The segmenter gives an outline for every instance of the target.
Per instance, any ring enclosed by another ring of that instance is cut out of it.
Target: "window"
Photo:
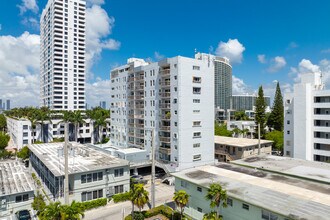
[[[193,103],[200,103],[200,99],[193,99]]]
[[[286,101],[287,104],[290,104],[290,100],[288,98]]]
[[[289,125],[290,124],[290,120],[287,120],[287,124]]]
[[[193,127],[201,127],[201,121],[193,121]]]
[[[197,148],[200,147],[200,143],[195,143],[194,145],[193,143],[193,148]]]
[[[229,206],[233,206],[233,200],[231,198],[227,198],[227,205]]]
[[[115,189],[115,194],[122,193],[124,192],[124,186],[123,185],[119,185],[114,187]]]
[[[177,103],[177,99],[173,99],[175,100],[172,102]]]
[[[249,210],[249,205],[244,203],[243,202],[242,207],[243,209],[248,210]]]
[[[103,197],[103,189],[99,189],[101,190],[96,190],[88,192],[82,192],[81,194],[81,198],[82,202],[91,200],[101,198]]]
[[[202,208],[198,207],[197,208],[198,212],[202,212]]]
[[[196,154],[198,155],[193,155],[193,161],[200,161],[201,159],[201,154]]]
[[[23,129],[28,129],[28,125],[23,125]]]
[[[16,196],[15,201],[17,203],[27,201],[29,200],[29,195],[27,194],[23,194],[25,195],[20,195]]]
[[[286,151],[286,156],[290,156],[290,151]]]
[[[193,138],[201,138],[201,132],[194,132],[193,134]]]
[[[286,141],[286,145],[289,146],[291,145],[291,142],[290,141]]]
[[[93,173],[81,175],[81,184],[87,183],[94,182],[98,181],[103,180],[103,173],[101,172],[97,172],[99,173]]]
[[[193,113],[196,114],[200,113],[200,110],[193,110]]]
[[[200,192],[202,192],[202,188],[201,187],[197,187],[197,191]]]
[[[261,218],[267,220],[277,220],[278,218],[278,216],[268,211],[264,210],[262,210]]]
[[[181,187],[186,188],[190,187],[189,186],[189,183],[185,181],[181,180]]]
[[[18,195],[20,196],[16,196],[15,202],[17,203],[22,202],[22,195]]]
[[[123,176],[124,172],[124,169],[122,168],[118,169],[115,169],[115,177],[118,177]]]
[[[201,83],[201,77],[193,77],[193,83]]]
[[[200,67],[198,66],[193,66],[193,70],[200,70]]]
[[[201,94],[201,88],[199,87],[193,87],[193,94]]]
[[[288,136],[290,134],[290,130],[288,130],[287,132]]]
[[[23,145],[24,145],[28,144],[28,140],[23,140]]]
[[[291,114],[291,111],[289,110],[287,110],[287,114]]]
[[[23,135],[23,137],[28,137],[28,132],[24,132]]]

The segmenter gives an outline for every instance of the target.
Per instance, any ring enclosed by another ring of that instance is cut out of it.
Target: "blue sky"
[[[178,55],[193,57],[195,48],[200,52],[229,56],[233,60],[234,93],[245,92],[253,92],[261,83],[265,88],[266,94],[271,95],[274,91],[274,80],[278,80],[286,91],[290,90],[294,81],[298,79],[300,73],[322,70],[327,76],[330,72],[330,1],[323,0],[315,1],[290,1],[280,0],[274,1],[250,0],[206,0],[202,1],[192,0],[180,0],[157,1],[99,0],[88,0],[91,18],[89,19],[93,24],[105,18],[104,23],[100,22],[100,27],[93,30],[98,34],[91,41],[99,41],[98,45],[90,49],[93,56],[90,62],[89,75],[90,88],[104,88],[96,94],[87,95],[87,101],[93,104],[99,101],[95,99],[107,99],[107,87],[111,67],[124,64],[127,58],[134,56],[155,61],[164,57],[170,57]],[[10,36],[18,39],[26,30],[29,34],[26,38],[36,37],[39,33],[38,26],[39,16],[47,0],[1,0],[0,28],[0,39]],[[28,75],[36,80],[38,69],[36,64],[26,63],[28,74],[7,68],[1,70],[1,62],[6,62],[6,54],[0,63],[0,73],[25,79]],[[12,90],[7,89],[2,96],[14,99],[19,97]],[[17,105],[27,105],[23,100],[17,101]],[[30,87],[32,95],[36,95],[38,91]],[[0,40],[0,56],[2,50]]]

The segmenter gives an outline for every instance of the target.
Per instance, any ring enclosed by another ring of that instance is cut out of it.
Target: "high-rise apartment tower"
[[[54,110],[85,110],[85,105],[85,35],[86,37],[85,28],[85,14],[86,2],[83,0],[49,0],[45,8],[42,13],[40,21],[40,86],[41,106],[46,106]]]

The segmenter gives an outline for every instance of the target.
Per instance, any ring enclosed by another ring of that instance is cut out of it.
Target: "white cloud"
[[[23,14],[29,10],[30,10],[35,13],[37,13],[39,9],[37,4],[36,0],[22,0],[22,3],[19,5],[16,6],[20,9],[20,13],[21,15]]]
[[[20,37],[9,36],[0,36],[0,83],[1,87],[0,88],[1,98],[6,99],[11,99],[12,103],[12,106],[38,105],[39,101],[37,97],[39,97],[39,36],[24,32]]]
[[[89,106],[96,106],[98,105],[100,101],[104,100],[108,101],[109,100],[110,88],[110,80],[103,80],[99,78],[97,78],[97,81],[93,83],[86,83],[86,99]]]
[[[269,72],[276,72],[283,68],[284,66],[285,68],[286,62],[285,58],[280,56],[277,56],[271,60],[271,63],[269,68],[268,69]]]
[[[259,62],[263,64],[267,63],[266,56],[265,54],[261,54],[257,56]]]
[[[38,30],[40,26],[39,27],[39,22],[36,18],[30,17],[25,17],[25,19],[24,17],[22,21],[21,21],[23,25],[32,27],[36,29],[37,30]]]
[[[314,65],[311,61],[306,59],[302,59],[300,63],[299,64],[298,69],[299,67],[299,72],[300,74],[309,73],[319,72],[320,70],[319,66],[318,65]]]
[[[156,60],[157,61],[161,60],[165,58],[165,56],[156,51],[155,53],[154,51],[154,56]]]
[[[88,5],[100,5],[104,4],[104,0],[88,0],[86,1]]]
[[[251,89],[248,85],[247,86],[243,80],[233,75],[232,78],[232,90],[233,94],[245,94],[249,93],[249,94],[253,93],[253,89]]]
[[[113,39],[107,39],[108,35],[112,34],[112,29],[114,25],[115,20],[113,17],[109,17],[106,11],[98,5],[94,5],[91,7],[86,9],[86,62],[87,66],[86,71],[89,72],[94,63],[100,58],[103,49],[116,50],[120,49],[120,42]]]
[[[243,52],[245,51],[245,47],[236,39],[229,39],[228,42],[222,42],[222,41],[219,43],[215,53],[219,56],[225,57],[229,59],[231,63],[241,63],[243,58]]]
[[[325,49],[320,52],[322,53],[330,53],[330,47],[329,49]]]

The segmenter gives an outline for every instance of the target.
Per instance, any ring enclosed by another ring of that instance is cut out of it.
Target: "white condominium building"
[[[130,147],[145,149],[150,153],[152,141],[156,149],[156,159],[169,164],[177,170],[214,162],[214,145],[213,141],[214,133],[214,66],[212,61],[202,60],[178,56],[153,63],[147,63],[140,59],[128,58],[128,63],[111,71],[111,141],[112,145],[123,148]]]
[[[322,81],[322,76],[320,72],[301,75],[301,82],[294,85],[294,91],[284,95],[285,104],[284,131],[284,153],[286,156],[308,160],[315,161],[330,161],[330,90],[325,90]]]
[[[40,90],[41,106],[46,106],[54,110],[85,110],[85,14],[86,2],[83,0],[49,0],[45,8],[42,13],[40,21]]]

